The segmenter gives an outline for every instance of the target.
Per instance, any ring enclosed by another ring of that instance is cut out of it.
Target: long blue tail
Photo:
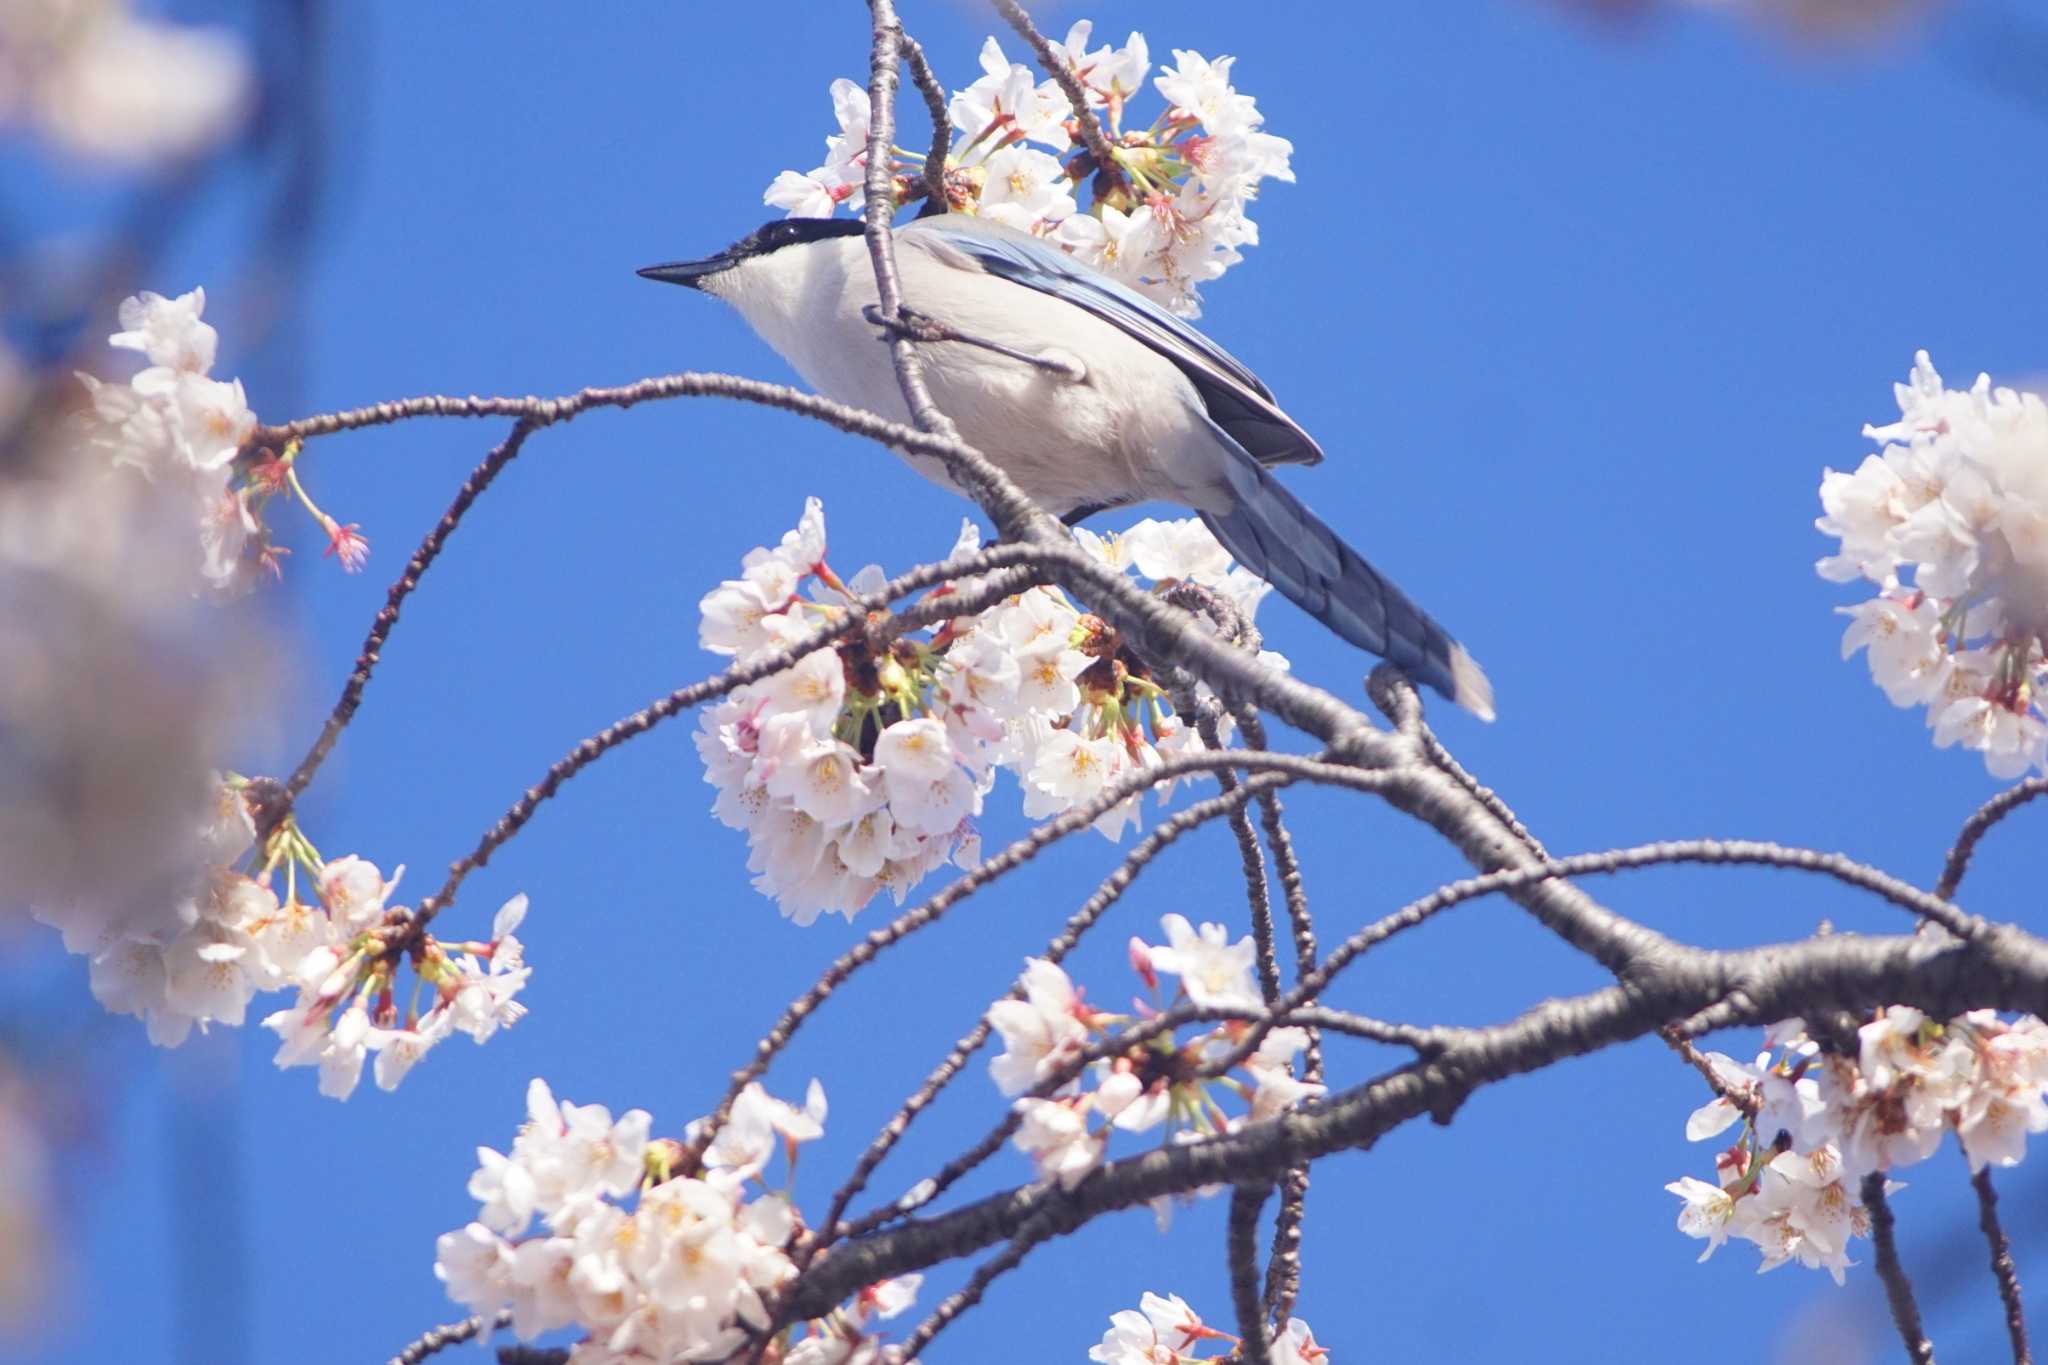
[[[1266,469],[1231,442],[1225,470],[1236,505],[1225,514],[1201,513],[1205,523],[1237,560],[1344,639],[1391,662],[1485,720],[1494,719],[1492,687],[1477,663],[1448,633],[1329,528]]]

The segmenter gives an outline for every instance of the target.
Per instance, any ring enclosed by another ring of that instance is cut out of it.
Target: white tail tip
[[[1485,722],[1493,722],[1495,714],[1492,685],[1479,665],[1463,647],[1453,643],[1450,666],[1454,688],[1454,701]]]

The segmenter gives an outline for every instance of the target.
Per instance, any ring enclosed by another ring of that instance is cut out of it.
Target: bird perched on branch
[[[729,303],[804,379],[827,397],[904,422],[910,418],[887,347],[875,344],[876,327],[918,337],[931,396],[962,434],[1046,510],[1071,524],[1098,511],[1158,499],[1192,508],[1238,561],[1349,642],[1387,659],[1484,719],[1494,717],[1490,682],[1466,650],[1299,501],[1271,472],[1273,465],[1319,463],[1323,453],[1248,369],[1185,322],[1141,295],[1038,239],[973,216],[941,213],[896,228],[896,254],[904,297],[916,308],[895,319],[880,316],[873,267],[857,220],[794,218],[769,223],[712,258],[642,268],[643,277],[692,287]],[[954,488],[937,457],[911,457],[921,474]]]

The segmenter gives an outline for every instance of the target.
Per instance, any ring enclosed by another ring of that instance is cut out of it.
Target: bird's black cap
[[[698,288],[702,279],[731,268],[746,259],[767,254],[785,247],[836,237],[857,235],[865,231],[861,220],[832,218],[791,218],[771,222],[744,237],[717,255],[700,260],[670,263],[642,268],[636,272],[644,278]]]

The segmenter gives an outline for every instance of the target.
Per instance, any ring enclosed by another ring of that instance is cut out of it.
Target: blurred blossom
[[[1681,8],[1718,12],[1774,31],[1779,35],[1804,44],[1838,46],[1884,37],[1901,31],[1912,19],[1936,9],[1941,0],[1668,0],[1553,0],[1558,5],[1603,19],[1628,19],[1644,15],[1655,9]]]
[[[188,158],[226,140],[244,121],[251,103],[253,66],[243,42],[224,30],[172,24],[136,16],[122,0],[8,0],[0,6],[0,127],[21,127],[43,136],[62,151],[126,167]]]
[[[62,1226],[52,1218],[52,1159],[41,1124],[37,1121],[34,1090],[0,1057],[0,1331],[11,1333],[31,1331],[42,1321],[47,1311],[53,1256],[62,1249]]]
[[[1829,43],[1855,42],[1896,32],[1908,20],[1933,9],[1938,0],[1686,0],[1696,8],[1727,11],[1769,27],[1797,39]]]
[[[274,669],[250,619],[194,600],[189,505],[167,485],[46,447],[27,469],[10,469],[0,481],[0,682],[0,865],[8,870],[3,904],[51,909],[89,905],[104,929],[167,914],[200,872],[206,854],[194,834],[207,823],[217,797],[213,770],[223,756],[265,732],[262,679]]]

